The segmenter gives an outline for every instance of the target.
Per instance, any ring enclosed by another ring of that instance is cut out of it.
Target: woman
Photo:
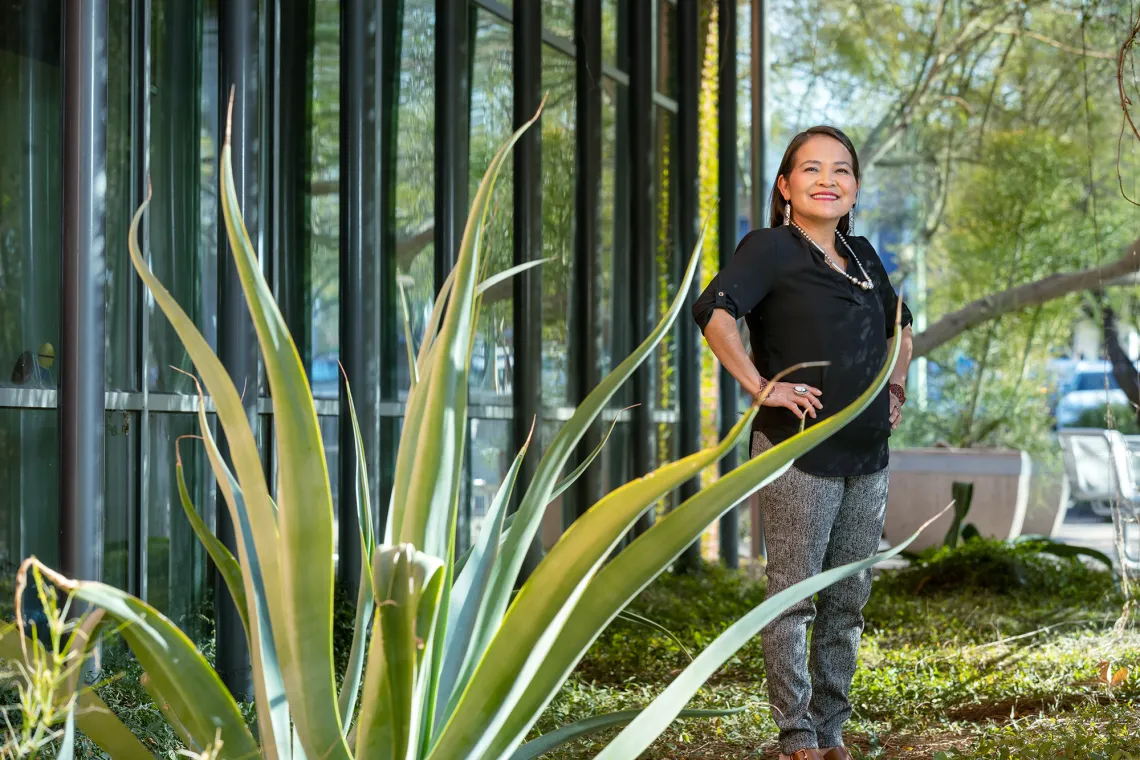
[[[770,227],[747,233],[726,269],[717,274],[694,305],[693,313],[715,355],[752,397],[758,397],[774,374],[800,362],[827,360],[831,365],[798,370],[772,388],[757,416],[752,435],[753,457],[798,433],[802,421],[809,426],[846,407],[866,390],[887,360],[898,298],[871,243],[850,234],[860,177],[857,153],[842,131],[821,125],[797,135],[786,149],[772,195]],[[900,421],[911,348],[910,314],[904,304],[901,354],[888,387],[856,419],[795,462],[785,474],[758,493],[766,531],[768,597],[828,568],[864,559],[876,551],[883,529],[887,491],[888,436]],[[869,571],[836,583],[818,595],[818,607],[809,599],[794,606],[764,629],[762,642],[772,714],[780,730],[781,760],[843,760],[851,757],[842,742],[842,727],[852,713],[848,699],[871,581]],[[736,328],[739,318],[747,319],[754,360],[749,358]],[[809,664],[807,628],[814,621]]]

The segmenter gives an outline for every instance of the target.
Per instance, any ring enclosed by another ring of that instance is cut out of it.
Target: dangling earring
[[[784,218],[784,225],[789,225],[791,222],[791,206],[790,201],[785,201]]]
[[[849,212],[849,222],[848,235],[853,236],[855,229],[855,207],[854,204]]]

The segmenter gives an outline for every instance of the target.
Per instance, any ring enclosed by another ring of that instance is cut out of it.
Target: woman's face
[[[859,185],[854,173],[853,158],[843,144],[831,137],[824,135],[815,135],[803,143],[796,153],[787,176],[781,175],[778,180],[779,189],[785,199],[791,202],[793,221],[797,218],[824,222],[837,221],[849,212],[855,203]]]

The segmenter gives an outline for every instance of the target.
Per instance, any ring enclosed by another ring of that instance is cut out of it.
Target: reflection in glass
[[[565,404],[567,397],[567,368],[566,355],[568,340],[567,321],[574,240],[575,178],[575,74],[573,59],[550,47],[543,45],[542,86],[548,97],[542,120],[543,257],[548,260],[542,266],[543,293],[542,366],[542,404],[557,406]]]
[[[62,87],[61,50],[61,3],[57,0],[21,3],[4,11],[0,29],[0,143],[5,147],[0,152],[0,386],[56,387],[59,367],[54,364],[54,354],[59,344],[60,285],[61,123]]]
[[[617,0],[603,0],[602,5],[602,58],[603,64],[618,66],[620,65],[617,59],[618,37],[619,32]]]
[[[675,4],[666,0],[658,0],[658,7],[657,50],[658,50],[657,91],[671,98],[676,98],[678,93],[677,77],[678,67],[678,54],[676,22],[677,10]]]
[[[470,198],[474,198],[484,174],[498,148],[512,133],[512,30],[485,11],[480,10],[476,12],[470,120]],[[469,385],[472,403],[510,403],[513,380],[514,349],[513,344],[513,283],[508,279],[488,291],[484,297],[473,348]],[[513,264],[513,182],[512,159],[509,153],[496,180],[483,239],[484,270],[488,275],[508,269]]]
[[[574,35],[574,0],[542,0],[542,24],[544,28],[567,40],[572,40]]]
[[[620,360],[630,347],[617,345],[615,330],[628,318],[617,311],[622,306],[616,302],[614,294],[615,284],[614,268],[616,259],[624,255],[628,247],[627,222],[628,205],[625,190],[626,152],[618,149],[618,110],[623,107],[627,88],[607,78],[603,80],[602,101],[602,167],[600,197],[600,220],[601,249],[599,303],[599,363],[600,377],[605,377],[615,364],[615,352],[621,352]]]
[[[201,4],[182,0],[152,0],[150,170],[154,192],[149,211],[148,237],[151,269],[191,317],[209,341],[216,346],[217,263],[215,219],[217,212],[217,69],[218,29],[216,11],[203,15]],[[190,359],[172,327],[149,293],[144,296],[149,326],[147,383],[151,391],[194,393],[193,380],[171,369],[192,370]]]
[[[473,419],[469,421],[470,478],[469,483],[470,513],[469,530],[465,538],[467,547],[479,536],[484,520],[517,453],[511,450],[511,422],[503,420]]]
[[[311,351],[310,380],[314,398],[336,398],[339,394],[339,359],[340,221],[339,209],[340,111],[339,1],[335,0],[317,0],[315,8],[316,20],[312,69],[311,126],[311,155],[312,193],[310,200],[309,294],[311,301],[311,314],[309,346]]]
[[[429,320],[434,298],[434,78],[435,0],[405,0],[397,101],[395,218],[393,222],[396,231],[397,285],[407,299],[410,325],[415,347],[420,345]],[[402,320],[396,320],[389,328],[397,331],[397,387],[401,398],[405,398],[411,382]]]
[[[135,505],[135,477],[139,430],[137,413],[123,411],[107,411],[105,415],[104,483],[104,543],[103,582],[130,591],[132,558],[131,551]],[[186,447],[194,442],[185,442]]]
[[[114,2],[108,5],[109,42],[106,130],[107,159],[105,253],[106,261],[105,294],[105,385],[108,390],[135,390],[138,386],[135,365],[136,354],[132,293],[138,282],[128,254],[127,237],[129,229],[128,220],[133,216],[131,165],[132,132],[131,87],[131,22],[130,3]]]
[[[196,414],[151,414],[149,424],[149,502],[143,506],[146,511],[146,601],[177,623],[189,620],[191,614],[204,599],[207,588],[206,577],[207,561],[205,553],[185,515],[177,488],[175,445],[179,446],[188,491],[193,504],[208,525],[213,525],[211,483],[208,474],[209,467],[202,445],[189,439],[178,442],[179,437],[200,434]]]
[[[59,466],[58,413],[54,410],[32,410],[0,409],[0,572],[12,574],[24,557],[34,554],[51,567],[58,567],[59,497],[60,470]]]
[[[673,179],[676,116],[664,109],[658,107],[656,122],[656,233],[657,237],[656,266],[655,322],[664,316],[675,293],[678,280],[675,263],[678,240],[678,210]],[[657,392],[657,409],[674,409],[677,403],[675,346],[677,325],[665,335],[656,352],[658,371]]]

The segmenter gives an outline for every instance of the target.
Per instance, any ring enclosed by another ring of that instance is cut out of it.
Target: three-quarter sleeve
[[[770,291],[777,272],[775,250],[770,239],[771,230],[763,229],[750,232],[739,243],[734,255],[726,267],[714,276],[693,305],[692,312],[695,321],[703,332],[716,309],[724,309],[736,319],[744,317],[756,307]]]
[[[884,310],[886,338],[892,338],[894,334],[895,316],[899,300],[898,295],[891,283],[880,258],[869,241],[862,237],[858,239],[864,243],[863,249],[870,252],[871,263],[875,270],[876,290],[881,300]],[[905,328],[913,323],[912,315],[904,300],[902,305],[901,316],[901,327]]]

